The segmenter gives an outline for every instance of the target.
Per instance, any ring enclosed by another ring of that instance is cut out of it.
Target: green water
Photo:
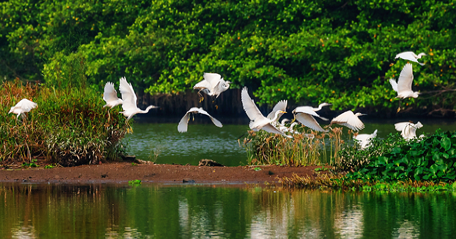
[[[188,133],[180,133],[177,131],[178,119],[175,119],[176,123],[137,123],[133,124],[133,134],[127,135],[126,140],[128,143],[128,153],[135,155],[139,158],[145,160],[151,160],[157,163],[167,163],[186,164],[197,165],[201,159],[211,159],[228,166],[246,165],[247,161],[247,155],[245,150],[239,145],[238,138],[246,133],[248,129],[248,123],[242,124],[226,124],[221,128],[214,126],[209,119],[202,118],[203,122],[197,122],[189,121]],[[399,120],[364,120],[365,128],[359,133],[368,134],[372,134],[377,128],[379,138],[384,138],[390,133],[395,133],[394,123],[406,121],[410,119],[401,119]],[[456,130],[456,124],[453,120],[431,119],[420,119],[423,124],[423,128],[417,130],[417,135],[428,133],[432,133],[439,128],[452,131]],[[348,137],[347,129],[344,126],[343,139],[349,143],[353,143]],[[416,123],[418,119],[412,119]]]
[[[186,186],[146,185],[135,186],[117,185],[64,185],[0,184],[0,238],[195,238],[393,238],[452,238],[456,231],[456,193],[364,193],[269,189],[258,187],[221,187],[217,185],[190,185]]]

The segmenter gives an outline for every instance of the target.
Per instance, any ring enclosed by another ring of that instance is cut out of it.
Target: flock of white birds
[[[268,132],[281,135],[285,137],[292,138],[294,134],[300,133],[292,129],[299,123],[315,131],[324,132],[330,131],[320,126],[315,117],[328,121],[328,119],[319,116],[316,112],[332,104],[326,103],[322,103],[316,108],[308,106],[301,106],[296,108],[292,111],[294,119],[290,126],[286,126],[287,119],[278,122],[282,115],[286,113],[287,101],[283,100],[277,103],[271,112],[265,117],[251,98],[248,93],[247,87],[243,87],[241,94],[241,100],[245,111],[250,120],[249,127],[255,131],[264,130]],[[137,108],[137,97],[131,84],[123,76],[119,83],[119,90],[121,94],[121,98],[118,97],[113,83],[109,82],[105,85],[103,97],[107,104],[102,107],[108,107],[112,108],[118,105],[122,105],[122,113],[128,120],[138,113],[147,113],[151,109],[159,107],[151,105],[144,110]],[[197,83],[193,88],[199,90],[198,94],[204,93],[208,95],[217,97],[223,92],[228,90],[231,82],[224,80],[219,73],[204,73],[203,80]],[[393,90],[397,92],[397,97],[402,99],[410,97],[417,98],[419,93],[412,90],[413,76],[412,65],[408,62],[403,68],[400,74],[397,82],[393,79],[389,80],[392,86]],[[364,123],[357,117],[365,114],[347,111],[330,120],[329,129],[333,124],[337,124],[345,126],[356,132],[364,128]],[[190,115],[197,113],[207,115],[217,127],[223,127],[222,123],[213,117],[202,108],[192,107],[186,113],[179,122],[178,127],[178,132],[187,132]],[[409,122],[395,123],[395,129],[401,132],[404,139],[408,140],[416,138],[416,130],[424,126],[419,122],[415,124]],[[18,119],[20,115],[25,118],[25,113],[37,107],[37,104],[27,99],[23,99],[18,103],[8,112],[16,114]],[[353,137],[359,143],[361,150],[369,146],[369,140],[377,136],[377,130],[371,134],[358,134]],[[395,59],[399,58],[425,65],[417,61],[426,53],[415,54],[409,51],[397,54]],[[305,134],[310,138],[314,136],[311,134]]]

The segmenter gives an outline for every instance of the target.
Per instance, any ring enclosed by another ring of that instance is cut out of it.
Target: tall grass
[[[4,142],[0,149],[0,161],[25,161],[34,158],[42,158],[66,166],[70,166],[82,164],[95,164],[108,159],[117,159],[123,148],[121,141],[126,132],[125,118],[119,113],[120,107],[112,109],[102,107],[104,103],[101,94],[89,88],[81,88],[71,87],[57,90],[49,87],[29,84],[24,85],[18,81],[13,82],[9,81],[1,83],[0,94],[0,141]],[[8,113],[9,109],[23,98],[27,98],[37,103],[38,107],[29,112],[24,119],[17,119],[16,115]]]
[[[249,131],[247,136],[243,141],[242,145],[247,151],[248,164],[253,165],[276,165],[299,166],[305,166],[329,164],[334,165],[339,161],[338,152],[344,143],[342,136],[342,128],[339,127],[330,129],[328,133],[313,131],[309,130],[307,133],[303,127],[297,127],[300,134],[293,134],[293,138],[289,138],[276,134],[272,134],[262,130],[257,132]],[[348,132],[350,138],[351,131]]]

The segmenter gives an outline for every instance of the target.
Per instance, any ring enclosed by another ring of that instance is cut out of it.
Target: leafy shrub
[[[409,144],[392,146],[390,151],[380,156],[372,158],[369,163],[355,172],[351,172],[346,175],[348,179],[359,179],[373,181],[385,181],[400,180],[404,181],[410,179],[420,181],[420,180],[441,181],[445,182],[454,181],[456,177],[456,132],[444,132],[437,130],[434,135],[417,140],[411,141]]]

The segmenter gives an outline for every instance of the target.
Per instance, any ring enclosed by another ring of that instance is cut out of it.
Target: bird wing
[[[407,125],[411,123],[408,122],[399,122],[401,123],[397,123],[394,125],[396,130],[398,131],[402,131],[406,126]]]
[[[295,116],[297,121],[304,125],[305,126],[312,129],[313,130],[321,132],[327,132],[327,130],[324,130],[315,119],[313,116],[305,113],[296,113]]]
[[[269,123],[266,124],[262,126],[264,127],[261,127],[261,129],[266,131],[270,133],[272,133],[284,135],[284,133],[271,124]]]
[[[123,110],[127,111],[132,109],[137,108],[136,101],[137,103],[137,98],[132,86],[130,83],[128,83],[125,77],[122,77],[120,80],[119,90],[122,96],[122,100],[125,102],[122,105]]]
[[[412,89],[413,76],[412,65],[409,63],[407,63],[403,68],[399,76],[399,78],[397,84],[398,88],[397,86],[398,92],[400,92],[411,91]]]
[[[201,114],[208,115],[206,116],[210,117],[211,121],[218,127],[223,127],[222,123],[215,118],[213,117],[204,110],[201,108],[196,108],[196,111]]]
[[[36,103],[31,101],[27,99],[23,99],[17,103],[15,107],[16,108],[21,108],[23,112],[28,112],[32,109],[37,107],[37,105]]]
[[[392,89],[396,92],[398,92],[398,86],[397,82],[393,79],[389,79],[390,85],[391,83]]]
[[[416,128],[418,129],[422,127],[423,127],[422,123],[418,121],[415,125]]]
[[[191,111],[193,108],[186,112],[186,113],[181,119],[178,125],[178,132],[184,133],[182,132],[187,132],[188,126],[189,115],[191,112]]]
[[[207,81],[205,80],[203,80],[199,82],[192,88],[195,89],[206,89],[210,90],[212,89],[212,85]]]
[[[405,60],[416,61],[417,56],[414,52],[410,51],[405,51],[407,52],[402,52],[396,55],[395,58],[395,59],[400,58]]]
[[[107,82],[104,88],[104,91],[103,98],[106,102],[106,103],[118,100],[117,92],[114,87],[114,84],[111,82]]]
[[[266,119],[255,104],[253,100],[249,96],[247,87],[244,87],[241,93],[241,100],[245,111],[250,120],[256,122]]]
[[[331,120],[331,124],[335,123],[338,124],[345,126],[353,130],[358,131],[364,128],[364,125],[358,117],[354,115],[355,114],[351,111],[347,111],[343,113],[335,118]]]
[[[216,73],[204,73],[203,77],[204,79],[205,80],[201,81],[194,86],[193,88],[196,89],[208,89],[212,95],[213,94],[214,94],[213,90],[214,91],[221,78],[221,75]]]
[[[278,111],[286,111],[287,104],[287,100],[281,100],[275,105],[272,111],[268,114],[266,118],[269,118],[267,119],[271,120],[275,117],[275,113]],[[279,113],[278,118],[277,116],[277,121],[283,114],[284,113]]]
[[[308,106],[301,106],[296,108],[294,108],[296,109],[292,111],[295,113],[300,113],[312,115],[312,116],[321,118],[322,119],[327,121],[328,119],[325,118],[318,115],[312,107]]]

